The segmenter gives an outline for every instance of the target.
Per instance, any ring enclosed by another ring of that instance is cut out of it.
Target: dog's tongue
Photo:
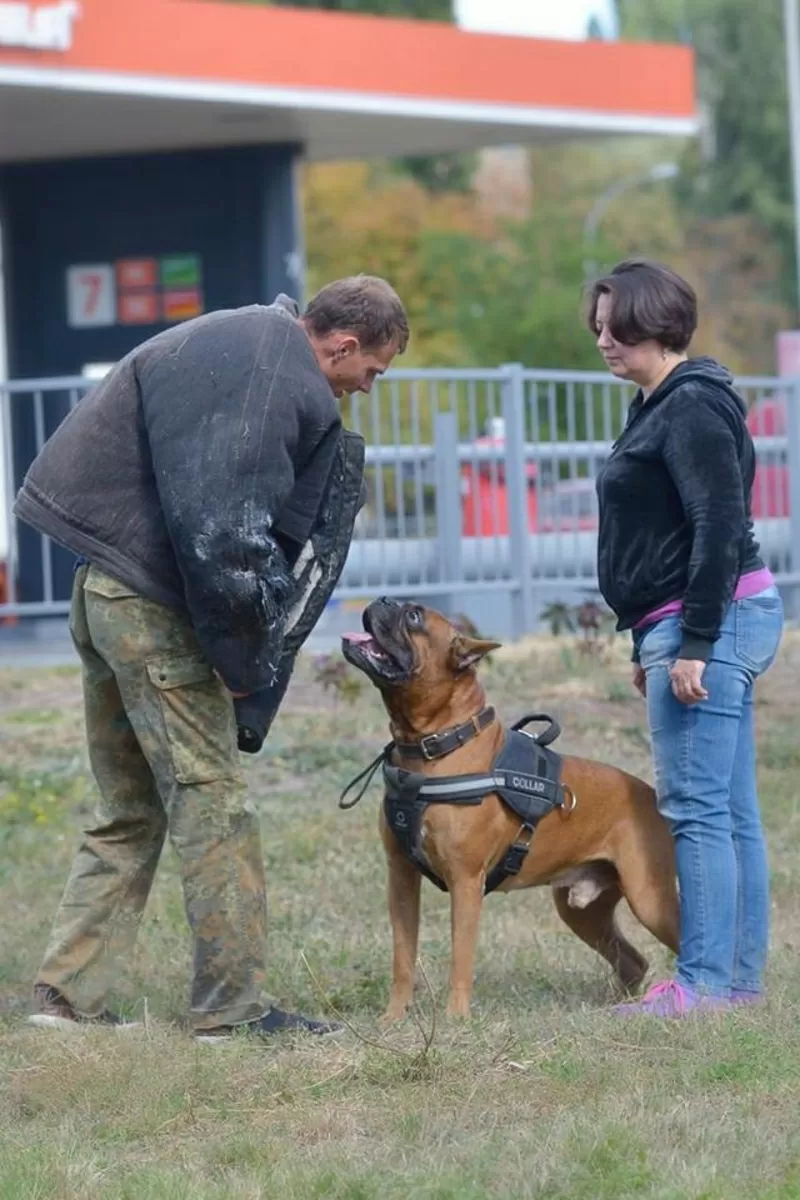
[[[372,660],[387,660],[389,657],[372,635],[365,632],[355,632],[353,633],[347,633],[342,636],[342,644],[343,648],[348,645],[361,647],[362,653]]]

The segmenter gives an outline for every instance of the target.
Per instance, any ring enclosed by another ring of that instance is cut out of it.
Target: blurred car
[[[463,462],[460,469],[461,485],[462,535],[468,537],[508,536],[509,531],[508,495],[503,455],[505,443],[502,421],[494,420],[486,436],[476,439],[475,449],[490,448],[498,452],[498,458]],[[536,463],[528,462],[526,468],[528,526],[531,532],[571,532],[597,529],[598,515],[594,478],[584,476],[553,481],[543,479],[537,487],[538,469]],[[790,480],[786,449],[781,447],[761,450],[755,475],[752,498],[753,519],[786,518],[790,515]],[[750,407],[747,419],[748,429],[754,438],[785,438],[787,431],[786,398],[777,393],[757,400]]]

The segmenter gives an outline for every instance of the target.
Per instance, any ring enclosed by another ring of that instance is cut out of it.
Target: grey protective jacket
[[[50,438],[29,469],[14,508],[19,518],[155,601],[187,611],[206,656],[233,692],[252,692],[273,688],[286,673],[284,646],[286,620],[297,603],[298,588],[308,591],[309,551],[302,549],[324,508],[335,462],[342,459],[344,442],[338,405],[297,317],[297,304],[281,295],[274,304],[216,312],[161,333],[133,350],[84,398]],[[315,574],[330,593],[344,564],[342,536],[348,545],[352,531],[337,523],[337,559]],[[350,434],[349,479],[363,479],[363,442],[354,448]]]

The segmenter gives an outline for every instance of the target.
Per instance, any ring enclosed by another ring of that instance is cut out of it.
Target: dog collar
[[[377,772],[384,764],[388,764],[395,749],[400,749],[408,753],[408,746],[393,741],[388,743],[374,761],[350,782],[340,795],[339,809],[350,809],[360,802]],[[440,749],[438,754],[429,755],[430,758],[440,757],[455,750],[473,737],[495,718],[495,710],[490,705],[465,724],[422,739],[426,743],[435,738],[441,744],[442,739],[450,738],[450,749],[446,751]],[[523,732],[525,727],[535,721],[548,721],[548,728],[539,735],[523,734],[543,749],[559,737],[561,730],[559,723],[546,714],[526,714],[511,727],[514,733]],[[416,752],[419,757],[426,758],[420,743],[410,743],[412,753]],[[360,785],[360,789],[352,799],[348,799],[351,792]],[[455,736],[461,730],[463,741],[459,741]],[[469,735],[465,737],[464,730],[469,730]]]
[[[462,724],[423,737],[417,742],[395,742],[394,746],[402,755],[410,757],[418,757],[426,761],[430,761],[445,757],[469,742],[476,737],[496,719],[495,707],[487,706],[477,714]]]
[[[379,768],[390,759],[392,753],[396,750],[407,756],[416,757],[429,761],[444,757],[470,741],[495,720],[496,714],[493,706],[487,706],[468,721],[437,733],[424,736],[418,743],[397,743],[393,741],[386,745],[379,756],[346,787],[339,797],[339,808],[346,809],[354,807],[362,798]],[[362,787],[354,797],[348,801],[348,794],[361,783]]]

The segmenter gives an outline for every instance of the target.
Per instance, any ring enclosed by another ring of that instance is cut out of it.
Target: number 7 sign
[[[115,325],[116,319],[116,294],[114,268],[109,264],[69,266],[66,273],[67,293],[67,315],[68,325],[73,328],[86,328]]]

